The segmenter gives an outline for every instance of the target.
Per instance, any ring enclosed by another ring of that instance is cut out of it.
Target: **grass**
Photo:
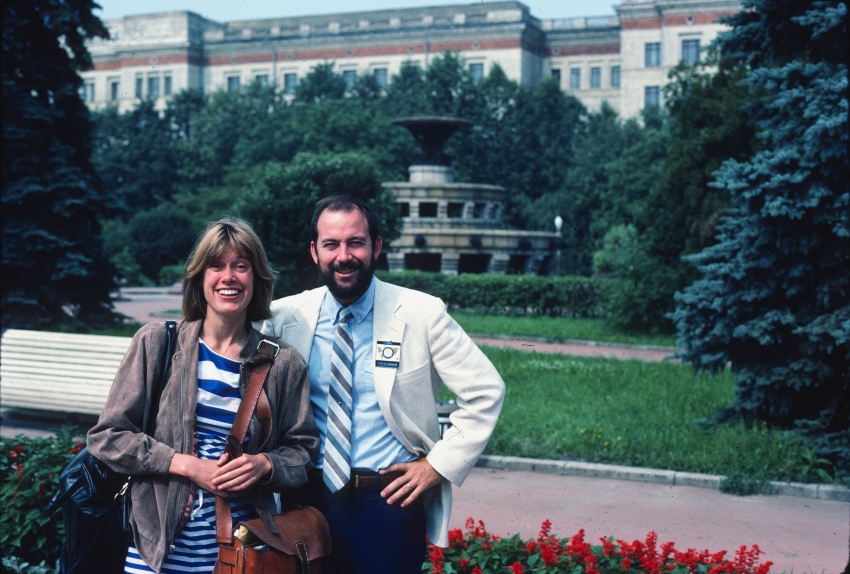
[[[713,426],[697,424],[732,402],[734,379],[728,371],[717,376],[694,375],[690,368],[683,365],[531,353],[516,350],[484,347],[506,382],[506,398],[500,420],[486,450],[488,454],[550,459],[578,460],[692,472],[756,477],[763,480],[805,481],[802,455],[805,449],[800,441],[791,435],[760,426],[749,428],[742,424]]]
[[[675,346],[675,335],[649,335],[624,333],[616,330],[603,320],[597,319],[565,318],[561,317],[503,316],[488,316],[457,311],[453,311],[450,315],[469,333],[485,335],[494,334],[522,337],[539,337],[551,342],[563,341],[573,339],[640,345]]]

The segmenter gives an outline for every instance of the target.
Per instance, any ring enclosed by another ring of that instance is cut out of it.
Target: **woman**
[[[223,449],[249,375],[241,364],[252,357],[263,335],[252,327],[252,322],[269,318],[274,278],[259,239],[249,225],[240,220],[224,219],[210,225],[198,241],[185,267],[183,287],[183,321],[178,323],[175,351],[161,394],[158,413],[148,435],[142,432],[146,415],[151,412],[151,394],[160,377],[165,341],[163,323],[153,322],[138,330],[118,371],[100,419],[87,435],[89,452],[118,472],[135,475],[131,487],[133,539],[126,561],[125,572],[212,572],[219,548],[215,540],[215,496],[227,497],[235,523],[259,516],[268,522],[276,511],[274,492],[305,484],[318,456],[319,441],[309,402],[309,379],[305,362],[297,352],[283,343],[264,387],[272,413],[273,428],[267,438],[254,414],[243,446],[244,456],[229,461]]]

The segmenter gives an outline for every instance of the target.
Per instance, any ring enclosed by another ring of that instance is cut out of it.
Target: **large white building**
[[[484,76],[497,63],[511,79],[529,87],[552,75],[558,78],[563,90],[578,97],[592,112],[605,100],[624,117],[634,117],[645,105],[659,104],[669,69],[681,61],[694,61],[723,28],[717,19],[740,11],[740,0],[626,0],[614,6],[617,16],[540,20],[522,3],[514,0],[312,16],[216,22],[192,12],[172,12],[131,16],[105,22],[112,38],[88,44],[96,69],[83,73],[85,101],[94,109],[116,104],[121,111],[131,109],[140,98],[155,98],[161,107],[169,96],[189,87],[208,91],[236,89],[253,81],[271,83],[288,93],[317,64],[329,62],[350,82],[359,74],[373,74],[379,85],[386,85],[406,60],[414,61],[424,68],[434,56],[451,50],[459,53],[475,78]]]

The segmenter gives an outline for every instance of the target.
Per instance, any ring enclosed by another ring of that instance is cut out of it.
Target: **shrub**
[[[72,429],[64,428],[55,435],[45,438],[30,438],[20,435],[14,438],[0,437],[0,507],[3,511],[0,515],[0,553],[5,557],[16,557],[20,561],[32,564],[44,563],[53,564],[58,559],[64,537],[64,527],[60,512],[47,518],[42,516],[42,511],[58,487],[59,475],[83,445],[80,438]]]
[[[762,552],[755,543],[750,550],[744,545],[737,550],[733,559],[726,559],[726,550],[712,553],[707,550],[700,552],[690,549],[684,552],[676,550],[672,541],[657,547],[657,533],[651,531],[644,541],[636,540],[632,542],[601,538],[601,545],[592,545],[584,540],[584,529],[570,538],[558,538],[550,534],[551,524],[549,520],[544,521],[537,539],[524,541],[518,535],[505,539],[487,532],[481,520],[476,527],[474,519],[468,518],[465,525],[466,532],[456,528],[449,532],[449,547],[445,549],[429,545],[428,559],[422,569],[423,574],[482,574],[486,572],[539,573],[580,572],[590,574],[659,574],[663,572],[729,574],[768,574],[772,563],[757,564]]]
[[[522,315],[526,314],[583,318],[595,318],[607,315],[606,288],[609,281],[605,279],[566,276],[548,277],[529,275],[504,275],[482,274],[445,275],[440,273],[427,273],[418,271],[388,272],[383,271],[377,273],[381,279],[391,283],[425,292],[440,298],[452,309],[468,309],[492,315]]]

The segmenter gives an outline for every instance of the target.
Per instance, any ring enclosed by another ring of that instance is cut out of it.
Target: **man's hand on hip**
[[[381,496],[387,499],[388,504],[394,504],[401,502],[400,506],[405,507],[411,504],[427,490],[439,484],[442,478],[424,457],[409,463],[398,463],[380,471],[381,474],[392,472],[400,472],[404,474],[392,482],[381,492]]]

